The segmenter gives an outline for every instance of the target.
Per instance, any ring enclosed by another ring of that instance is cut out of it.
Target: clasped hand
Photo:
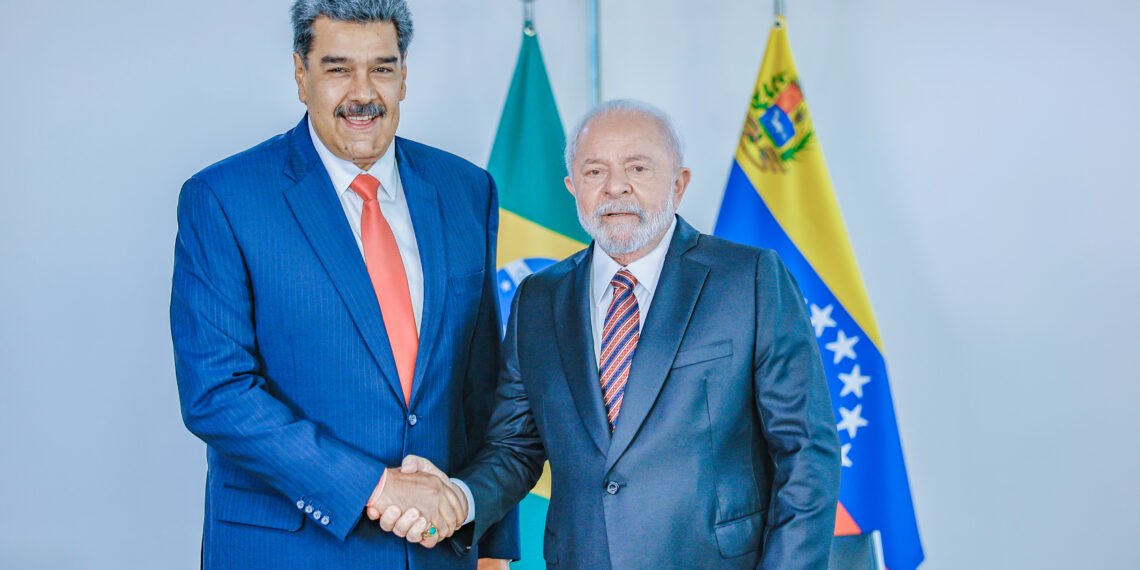
[[[404,459],[400,468],[390,468],[386,470],[383,484],[371,497],[366,508],[367,518],[378,522],[382,529],[430,549],[456,532],[467,518],[468,507],[464,493],[451,479],[428,460],[414,455],[410,455]]]

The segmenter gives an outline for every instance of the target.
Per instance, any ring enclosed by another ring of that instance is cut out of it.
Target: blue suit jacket
[[[499,352],[497,297],[494,282],[497,205],[493,181],[486,172],[451,154],[397,137],[396,157],[422,259],[424,294],[420,340],[410,405],[406,407],[376,295],[338,198],[302,120],[295,129],[202,170],[185,183],[180,194],[171,309],[171,324],[183,418],[188,428],[206,443],[208,464],[202,563],[208,568],[474,568],[476,556],[510,558],[518,557],[517,520],[505,522],[481,550],[458,556],[448,548],[425,549],[381,531],[361,513],[385,466],[398,464],[406,454],[423,455],[448,471],[464,465],[483,438],[493,400]]]
[[[820,356],[799,288],[774,252],[727,242],[698,232],[679,219],[634,356],[622,406],[612,435],[606,418],[594,352],[589,310],[590,248],[525,280],[518,288],[504,346],[504,362],[488,441],[471,466],[458,474],[471,488],[475,501],[475,539],[519,500],[539,477],[544,458],[550,461],[552,485],[543,552],[548,566],[575,568],[826,568],[841,473],[839,443]]]

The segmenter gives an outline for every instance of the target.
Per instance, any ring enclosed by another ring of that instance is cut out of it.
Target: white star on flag
[[[840,329],[836,340],[825,345],[826,349],[830,350],[834,353],[833,364],[838,364],[845,357],[850,358],[853,360],[857,358],[853,347],[859,340],[859,336],[847,337],[842,329]]]
[[[841,463],[843,467],[852,467],[853,464],[848,455],[851,448],[852,444],[848,443],[841,446]]]
[[[831,313],[833,309],[833,305],[829,305],[822,309],[812,303],[810,306],[811,314],[811,324],[814,328],[816,337],[819,338],[827,328],[836,326],[836,322],[831,317]]]
[[[863,393],[862,389],[864,385],[868,383],[871,379],[870,377],[861,375],[860,367],[857,363],[853,368],[851,372],[846,374],[842,373],[838,374],[838,378],[843,382],[844,386],[840,394],[840,397],[853,393],[859,398],[863,398]]]
[[[848,434],[849,438],[856,438],[857,428],[868,426],[868,421],[861,417],[861,404],[855,407],[854,410],[848,410],[844,407],[839,409],[842,419],[837,425],[837,430],[846,430]]]

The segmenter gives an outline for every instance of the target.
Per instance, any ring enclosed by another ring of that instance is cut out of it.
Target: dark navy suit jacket
[[[822,364],[801,292],[775,253],[702,235],[679,219],[649,312],[645,318],[615,430],[611,434],[605,414],[594,353],[589,304],[591,248],[526,279],[518,288],[504,346],[504,363],[487,443],[470,466],[456,475],[470,486],[476,504],[474,539],[511,508],[535,483],[547,458],[553,475],[543,552],[548,566],[575,568],[826,568],[839,488],[840,448]]]
[[[361,513],[385,466],[398,464],[406,454],[423,455],[449,471],[466,463],[484,436],[493,401],[499,357],[497,295],[494,284],[497,207],[495,187],[488,173],[449,153],[399,138],[394,141],[397,161],[422,259],[424,292],[420,340],[410,405],[405,404],[377,298],[343,209],[302,119],[295,129],[200,171],[184,184],[180,197],[171,307],[171,324],[183,418],[188,428],[208,445],[203,560],[205,568],[473,568],[477,557],[518,558],[517,520],[505,521],[477,551],[458,556],[449,548],[423,549],[382,531]]]

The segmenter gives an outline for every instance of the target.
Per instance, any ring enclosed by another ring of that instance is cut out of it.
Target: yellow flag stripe
[[[736,152],[737,161],[781,227],[831,291],[876,346],[882,351],[880,336],[836,199],[817,138],[809,139],[786,167],[773,166],[778,160],[774,156],[761,154],[758,145],[750,139],[746,131]],[[757,93],[762,92],[777,74],[790,78],[798,77],[782,17],[770,35],[756,86]],[[806,104],[801,101],[797,106],[797,140],[814,130]]]
[[[499,267],[516,260],[528,258],[544,258],[561,260],[584,248],[585,244],[548,229],[536,223],[504,209],[499,209],[500,225],[497,254]]]

